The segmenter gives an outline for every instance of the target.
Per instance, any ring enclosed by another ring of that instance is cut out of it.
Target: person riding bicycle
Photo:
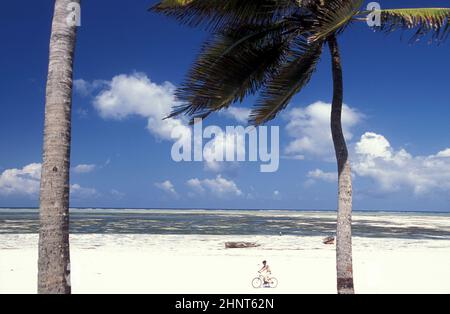
[[[264,260],[262,263],[263,263],[263,267],[257,272],[259,273],[263,276],[264,284],[268,284],[270,282],[268,282],[270,278],[271,272],[269,265],[268,266],[267,261]]]

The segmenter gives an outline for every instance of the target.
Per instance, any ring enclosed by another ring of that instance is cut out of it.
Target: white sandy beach
[[[87,235],[71,235],[72,285],[73,293],[335,293],[335,247],[322,245],[320,237],[272,236],[149,235]],[[357,293],[450,293],[450,240],[419,240],[354,238],[354,266],[355,286]],[[35,293],[37,284],[37,234],[2,234],[0,238],[0,293]],[[263,259],[267,259],[279,284],[277,289],[253,289],[250,283]],[[224,249],[224,241],[257,241],[262,247],[246,249]]]

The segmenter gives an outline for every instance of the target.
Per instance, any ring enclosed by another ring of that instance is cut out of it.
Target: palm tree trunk
[[[71,115],[73,75],[73,61],[76,38],[76,26],[71,25],[67,20],[70,13],[68,9],[69,3],[79,4],[81,0],[56,0],[55,4],[50,43],[50,51],[46,95],[44,142],[40,194],[40,222],[38,272],[38,293],[71,293],[70,280],[69,229],[69,197],[70,187],[69,182],[71,131]]]
[[[335,35],[328,39],[332,60],[333,82],[334,86],[332,107],[331,120],[331,128],[338,166],[338,202],[336,254],[337,282],[337,290],[339,294],[354,294],[352,258],[352,237],[351,233],[352,213],[352,183],[350,163],[348,157],[348,151],[343,133],[341,120],[343,101],[343,87],[342,68],[340,54],[338,45]]]

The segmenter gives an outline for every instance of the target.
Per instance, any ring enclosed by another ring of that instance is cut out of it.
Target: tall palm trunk
[[[76,26],[71,25],[67,20],[70,13],[68,7],[70,3],[80,4],[80,0],[56,0],[55,4],[50,43],[50,51],[46,95],[45,120],[43,159],[40,193],[40,221],[39,244],[38,277],[38,293],[71,293],[70,278],[69,229],[69,181],[70,159],[71,129],[71,115],[73,75],[73,61],[76,38]]]
[[[334,34],[328,41],[332,59],[333,82],[334,86],[332,107],[331,120],[331,128],[338,166],[338,203],[336,255],[337,281],[337,290],[339,294],[350,294],[354,293],[352,258],[352,237],[351,233],[352,213],[352,183],[350,163],[348,157],[348,152],[342,128],[341,120],[343,101],[343,89],[342,68],[340,54],[338,44]]]

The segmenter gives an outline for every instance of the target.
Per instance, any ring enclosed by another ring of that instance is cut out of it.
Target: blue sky
[[[174,163],[170,154],[173,141],[163,133],[158,115],[170,103],[174,87],[181,83],[207,34],[200,30],[178,25],[175,21],[145,11],[154,1],[85,0],[82,4],[82,25],[79,29],[74,72],[73,135],[71,164],[72,206],[93,207],[144,207],[318,209],[336,209],[335,164],[332,159],[326,115],[332,92],[329,54],[326,50],[310,85],[295,97],[288,109],[269,125],[280,126],[280,144],[281,156],[279,170],[274,173],[261,173],[256,163],[227,163],[212,170],[207,163]],[[341,45],[345,79],[346,127],[354,171],[354,208],[372,210],[450,210],[450,135],[449,58],[449,41],[439,46],[424,41],[410,46],[407,37],[401,39],[401,33],[386,35],[372,32],[365,23],[352,25],[339,39]],[[43,124],[49,40],[53,1],[9,1],[2,4],[0,12],[0,37],[2,42],[0,53],[0,106],[0,206],[38,206],[39,165],[41,161]],[[204,123],[222,126],[242,124],[231,114],[216,114]],[[444,6],[443,1],[395,1],[399,7]],[[252,108],[253,98],[236,107]],[[381,1],[382,8],[393,4],[389,1]],[[113,108],[107,107],[112,98],[115,102]]]

